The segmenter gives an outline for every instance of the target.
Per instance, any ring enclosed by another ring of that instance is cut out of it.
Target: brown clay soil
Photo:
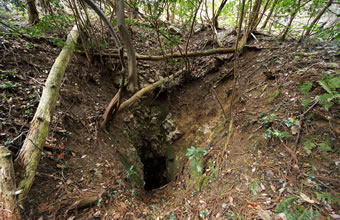
[[[174,180],[159,189],[145,191],[128,178],[128,172],[121,163],[119,157],[120,149],[129,146],[123,121],[133,110],[133,106],[115,118],[106,132],[98,129],[98,122],[105,108],[118,89],[112,71],[119,61],[93,57],[90,64],[83,54],[75,54],[67,68],[56,110],[33,186],[25,203],[24,219],[220,219],[259,219],[272,215],[276,208],[285,198],[298,197],[297,202],[302,209],[311,207],[325,217],[339,214],[340,173],[339,138],[340,107],[336,104],[327,111],[318,103],[304,116],[302,127],[296,126],[288,127],[283,124],[289,119],[299,121],[299,117],[305,110],[300,102],[304,97],[299,90],[299,86],[306,81],[314,82],[310,97],[325,93],[317,82],[323,72],[339,73],[339,57],[328,51],[339,49],[333,44],[311,44],[303,49],[293,42],[279,42],[273,37],[258,34],[258,42],[251,39],[250,44],[257,47],[245,49],[240,57],[236,95],[232,107],[233,129],[229,130],[231,97],[233,80],[233,54],[192,58],[192,79],[177,84],[162,91],[167,94],[163,101],[167,103],[182,135],[176,142],[177,149],[176,160],[178,164]],[[7,146],[16,154],[23,143],[40,97],[45,79],[60,49],[47,42],[33,42],[29,47],[25,40],[13,37],[1,38],[0,57],[1,83],[10,82],[9,88],[1,87],[0,135],[1,145]],[[175,71],[175,66],[164,67],[164,62],[138,61],[139,77],[142,87],[166,76],[166,70]],[[158,44],[155,36],[133,26],[133,35],[137,52],[144,54],[157,53],[149,50]],[[199,180],[194,177],[185,153],[191,145],[208,151],[203,158],[203,173]],[[314,136],[320,139],[329,138],[331,149],[325,152],[315,148],[308,156],[302,147],[307,136]],[[193,35],[189,50],[207,49],[217,46],[208,42],[211,35],[208,29]],[[263,138],[266,127],[292,134],[287,138]],[[333,201],[317,199],[316,193],[329,193]],[[82,208],[79,201],[99,197],[101,198]],[[236,36],[231,35],[230,39],[223,44],[231,46]],[[263,118],[275,114],[276,118],[268,122]],[[143,32],[147,39],[139,39]],[[231,131],[230,142],[226,143]]]

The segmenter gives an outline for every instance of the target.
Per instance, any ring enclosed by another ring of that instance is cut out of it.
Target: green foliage
[[[0,80],[1,78],[0,85],[0,89],[7,90],[9,90],[17,87],[18,85],[12,81],[11,80],[15,78],[16,78],[18,73],[14,70],[10,69],[11,70],[5,70],[0,72]]]
[[[134,167],[132,164],[129,169],[127,171],[127,179],[128,179],[133,176],[137,174],[136,173],[134,169]]]
[[[273,137],[280,138],[287,138],[292,136],[287,132],[282,132],[278,130],[274,129],[266,129],[262,135],[265,139],[269,139]]]
[[[126,156],[121,154],[120,156],[120,160],[125,168],[127,172],[127,178],[130,179],[134,180],[139,186],[143,186],[143,183],[139,176],[137,174],[135,170],[134,171],[134,166],[129,162]],[[120,183],[118,184],[121,184],[121,179],[120,181],[119,179]]]
[[[332,150],[332,146],[331,142],[329,138],[325,138],[325,139],[321,141],[318,145],[319,145],[319,150],[323,152],[327,152]]]
[[[320,100],[320,104],[328,111],[330,107],[334,105],[334,104],[333,100],[337,100],[340,101],[340,95],[337,90],[339,90],[340,88],[340,78],[339,76],[335,76],[330,74],[326,74],[322,79],[317,82],[321,85],[321,87],[328,93],[325,93],[319,96]]]
[[[199,173],[203,172],[202,171],[202,159],[207,153],[207,151],[206,150],[202,150],[200,147],[194,148],[196,147],[192,146],[186,150],[188,151],[186,155],[188,158],[189,156],[189,160],[191,160],[190,167],[191,169],[195,170]]]
[[[276,213],[284,213],[287,217],[290,220],[304,220],[315,219],[320,215],[318,211],[313,209],[312,207],[304,209],[298,204],[294,207],[292,203],[298,199],[297,197],[292,197],[283,201],[279,204],[277,206],[275,210]]]
[[[260,120],[262,128],[264,128],[265,129],[262,135],[265,139],[269,139],[273,137],[276,138],[286,138],[291,137],[290,133],[285,131],[281,131],[277,129],[273,128],[273,126],[274,122],[287,127],[288,128],[289,128],[296,125],[297,127],[298,125],[298,120],[295,119],[279,120],[275,114],[271,114],[267,115],[267,116],[263,114],[261,120]]]
[[[312,153],[310,152],[316,147],[316,143],[315,145],[314,142],[315,138],[312,136],[309,136],[305,137],[305,140],[303,146],[305,151],[308,155]]]
[[[205,187],[208,183],[208,181],[212,178],[203,174],[202,172],[203,172],[202,168],[203,158],[207,153],[207,151],[206,150],[202,150],[200,147],[194,148],[196,147],[192,146],[186,150],[188,151],[186,155],[189,159],[190,161],[191,159],[190,166],[192,173],[192,177],[194,182],[196,186],[196,190],[200,191],[202,187]]]
[[[324,28],[324,25],[323,25],[318,26],[317,24],[313,31],[314,35],[315,33],[315,38],[322,42],[325,41],[333,40],[338,43],[340,42],[340,23],[337,23],[334,27],[330,28]]]
[[[296,119],[286,119],[288,120],[284,120],[284,124],[289,128],[295,125],[299,125],[299,121]]]
[[[339,101],[337,102],[340,103],[340,95],[338,91],[339,91],[340,87],[340,77],[336,74],[332,74],[327,72],[322,74],[323,78],[321,78],[318,82],[318,83],[326,92],[318,96],[321,105],[328,111],[335,103],[335,101]],[[307,95],[310,91],[313,85],[312,82],[305,82],[299,87],[299,91],[304,95]],[[313,100],[309,97],[307,98],[302,100],[302,105],[304,106],[305,110],[308,106],[312,101]]]
[[[60,30],[64,30],[69,27],[72,23],[73,18],[74,17],[63,14],[58,14],[54,15],[50,15],[42,17],[40,20],[37,24],[31,27],[24,28],[20,31],[24,34],[26,34],[32,37],[39,37],[43,36],[43,34],[55,31],[56,28]]]
[[[313,85],[312,83],[307,81],[308,82],[304,82],[299,88],[299,90],[303,95],[307,95],[310,91]]]
[[[206,209],[202,211],[200,211],[200,217],[202,218],[204,218],[208,217],[209,213],[210,212]]]
[[[100,197],[97,202],[97,205],[99,208],[103,199]]]
[[[268,99],[269,102],[271,102],[276,98],[279,96],[280,92],[280,88],[278,88],[278,89],[274,91],[274,92]]]
[[[284,212],[283,213],[288,210],[288,208],[294,201],[298,199],[297,197],[292,197],[290,198],[289,198],[283,201],[279,204],[277,206],[275,210],[276,213],[280,213]]]
[[[331,204],[332,204],[333,201],[331,196],[330,193],[321,193],[315,192],[317,199],[317,200],[322,201],[326,201],[326,199],[328,203]]]
[[[302,104],[305,110],[307,109],[307,108],[313,100],[312,98],[305,98],[307,99],[302,99]]]
[[[259,185],[256,181],[252,181],[254,182],[251,182],[250,187],[250,189],[253,195],[257,195],[258,193]]]
[[[318,149],[322,152],[328,152],[332,150],[332,147],[331,138],[327,136],[329,135],[324,135],[320,137],[310,136],[306,136],[304,139],[303,147],[308,156],[309,155],[311,154],[312,150],[318,146]]]

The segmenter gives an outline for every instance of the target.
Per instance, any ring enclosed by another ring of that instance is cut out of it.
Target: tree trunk
[[[271,16],[274,11],[276,5],[278,1],[279,0],[275,0],[273,3],[272,7],[271,8],[270,12],[261,28],[262,29],[264,29],[266,26],[271,17]]]
[[[312,22],[306,31],[304,35],[302,35],[299,41],[300,42],[302,42],[305,38],[309,36],[314,26],[319,20],[327,9],[330,7],[333,2],[333,0],[328,0],[328,1],[325,6],[318,14]]]
[[[222,1],[217,11],[215,16],[214,17],[214,24],[216,29],[220,28],[219,27],[218,21],[218,17],[220,16],[222,11],[224,7],[227,2],[227,0],[222,0]]]
[[[269,2],[272,0],[267,0],[267,1],[261,14],[260,13],[260,17],[259,17],[255,26],[254,30],[256,30],[257,27],[261,21],[263,16],[265,13],[269,4]]]
[[[0,220],[17,220],[21,219],[20,214],[16,207],[15,195],[16,187],[14,170],[11,152],[6,148],[0,145]]]
[[[23,180],[20,183],[18,188],[23,190],[19,196],[19,200],[24,199],[28,193],[34,180],[36,170],[40,159],[41,153],[46,136],[47,137],[49,128],[56,105],[59,94],[59,92],[65,70],[73,53],[75,44],[79,35],[76,24],[68,36],[66,44],[52,66],[44,87],[40,102],[30,126],[29,132],[20,151],[17,159],[25,171]]]
[[[257,22],[260,9],[262,0],[256,0],[253,7],[252,11],[249,18],[248,25],[245,35],[247,36],[255,30],[255,27]]]
[[[29,24],[32,25],[33,25],[39,22],[39,16],[38,11],[35,4],[35,0],[27,0],[28,19]]]
[[[128,58],[128,78],[127,76],[128,81],[127,86],[127,90],[132,93],[133,93],[138,89],[137,78],[137,67],[135,51],[132,42],[132,40],[129,34],[125,25],[124,14],[124,4],[123,0],[116,0],[116,6],[117,20],[119,28],[120,35],[122,40],[125,44],[127,50]]]
[[[296,15],[300,9],[301,1],[302,0],[298,0],[298,2],[295,9],[292,14],[291,13],[290,19],[280,38],[280,40],[284,40],[286,37],[293,21]]]

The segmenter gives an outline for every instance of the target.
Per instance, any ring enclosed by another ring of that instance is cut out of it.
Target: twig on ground
[[[218,95],[214,89],[215,88],[211,87],[211,91],[213,91],[214,95],[216,98],[221,108],[224,115],[225,119],[229,119],[228,118],[226,114],[222,104],[219,99]]]
[[[319,99],[317,98],[313,104],[304,112],[299,116],[299,129],[297,137],[295,143],[294,152],[296,152],[297,146],[300,138],[302,126],[302,123],[305,115],[314,108],[317,103],[318,105]]]

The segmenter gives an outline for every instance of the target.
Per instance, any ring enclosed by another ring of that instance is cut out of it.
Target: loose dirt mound
[[[26,204],[26,217],[33,219],[43,218],[72,219],[155,219],[159,217],[167,219],[202,218],[219,219],[233,219],[239,216],[249,219],[273,215],[272,211],[286,198],[296,197],[301,210],[311,207],[325,216],[334,215],[339,208],[338,194],[340,185],[339,162],[339,105],[332,106],[328,111],[320,104],[312,106],[307,114],[300,117],[309,107],[304,108],[300,101],[326,92],[316,81],[323,78],[322,73],[327,72],[329,76],[339,74],[339,58],[330,52],[334,45],[297,49],[294,43],[277,43],[271,38],[258,35],[260,43],[250,42],[257,48],[244,51],[240,59],[236,98],[232,107],[234,124],[233,130],[229,129],[229,108],[231,96],[233,65],[231,54],[192,59],[192,78],[190,82],[179,81],[165,85],[115,118],[107,131],[98,130],[97,124],[106,106],[117,90],[117,78],[111,71],[116,62],[107,58],[89,65],[82,55],[75,55],[67,69],[54,119],[35,181]],[[44,80],[59,50],[47,44],[41,44],[23,50],[24,43],[16,39],[7,41],[1,49],[2,96],[1,103],[1,141],[16,153],[22,144],[39,99]],[[138,62],[141,86],[152,83],[165,76],[164,61],[154,62]],[[206,150],[207,154],[202,157],[202,172],[198,175],[193,171],[185,154],[190,146]],[[203,31],[193,37],[190,50],[206,48],[209,32]],[[152,168],[158,175],[150,175],[153,182],[157,177],[164,178],[147,191],[137,185],[147,180],[145,170],[152,174]],[[133,34],[138,53],[145,52],[145,43]],[[304,96],[298,88],[307,81],[312,83],[312,88]],[[310,154],[304,150],[305,142],[315,145]],[[144,163],[148,159],[154,159],[161,154],[163,159],[157,159],[155,163]],[[153,146],[163,147],[164,152],[157,154]],[[177,129],[178,133],[169,140],[168,136]],[[136,131],[137,138],[131,138],[131,131]],[[148,146],[152,150],[140,151]],[[140,108],[143,104],[151,109]],[[230,143],[226,144],[231,131]],[[326,195],[323,200],[319,195]]]

